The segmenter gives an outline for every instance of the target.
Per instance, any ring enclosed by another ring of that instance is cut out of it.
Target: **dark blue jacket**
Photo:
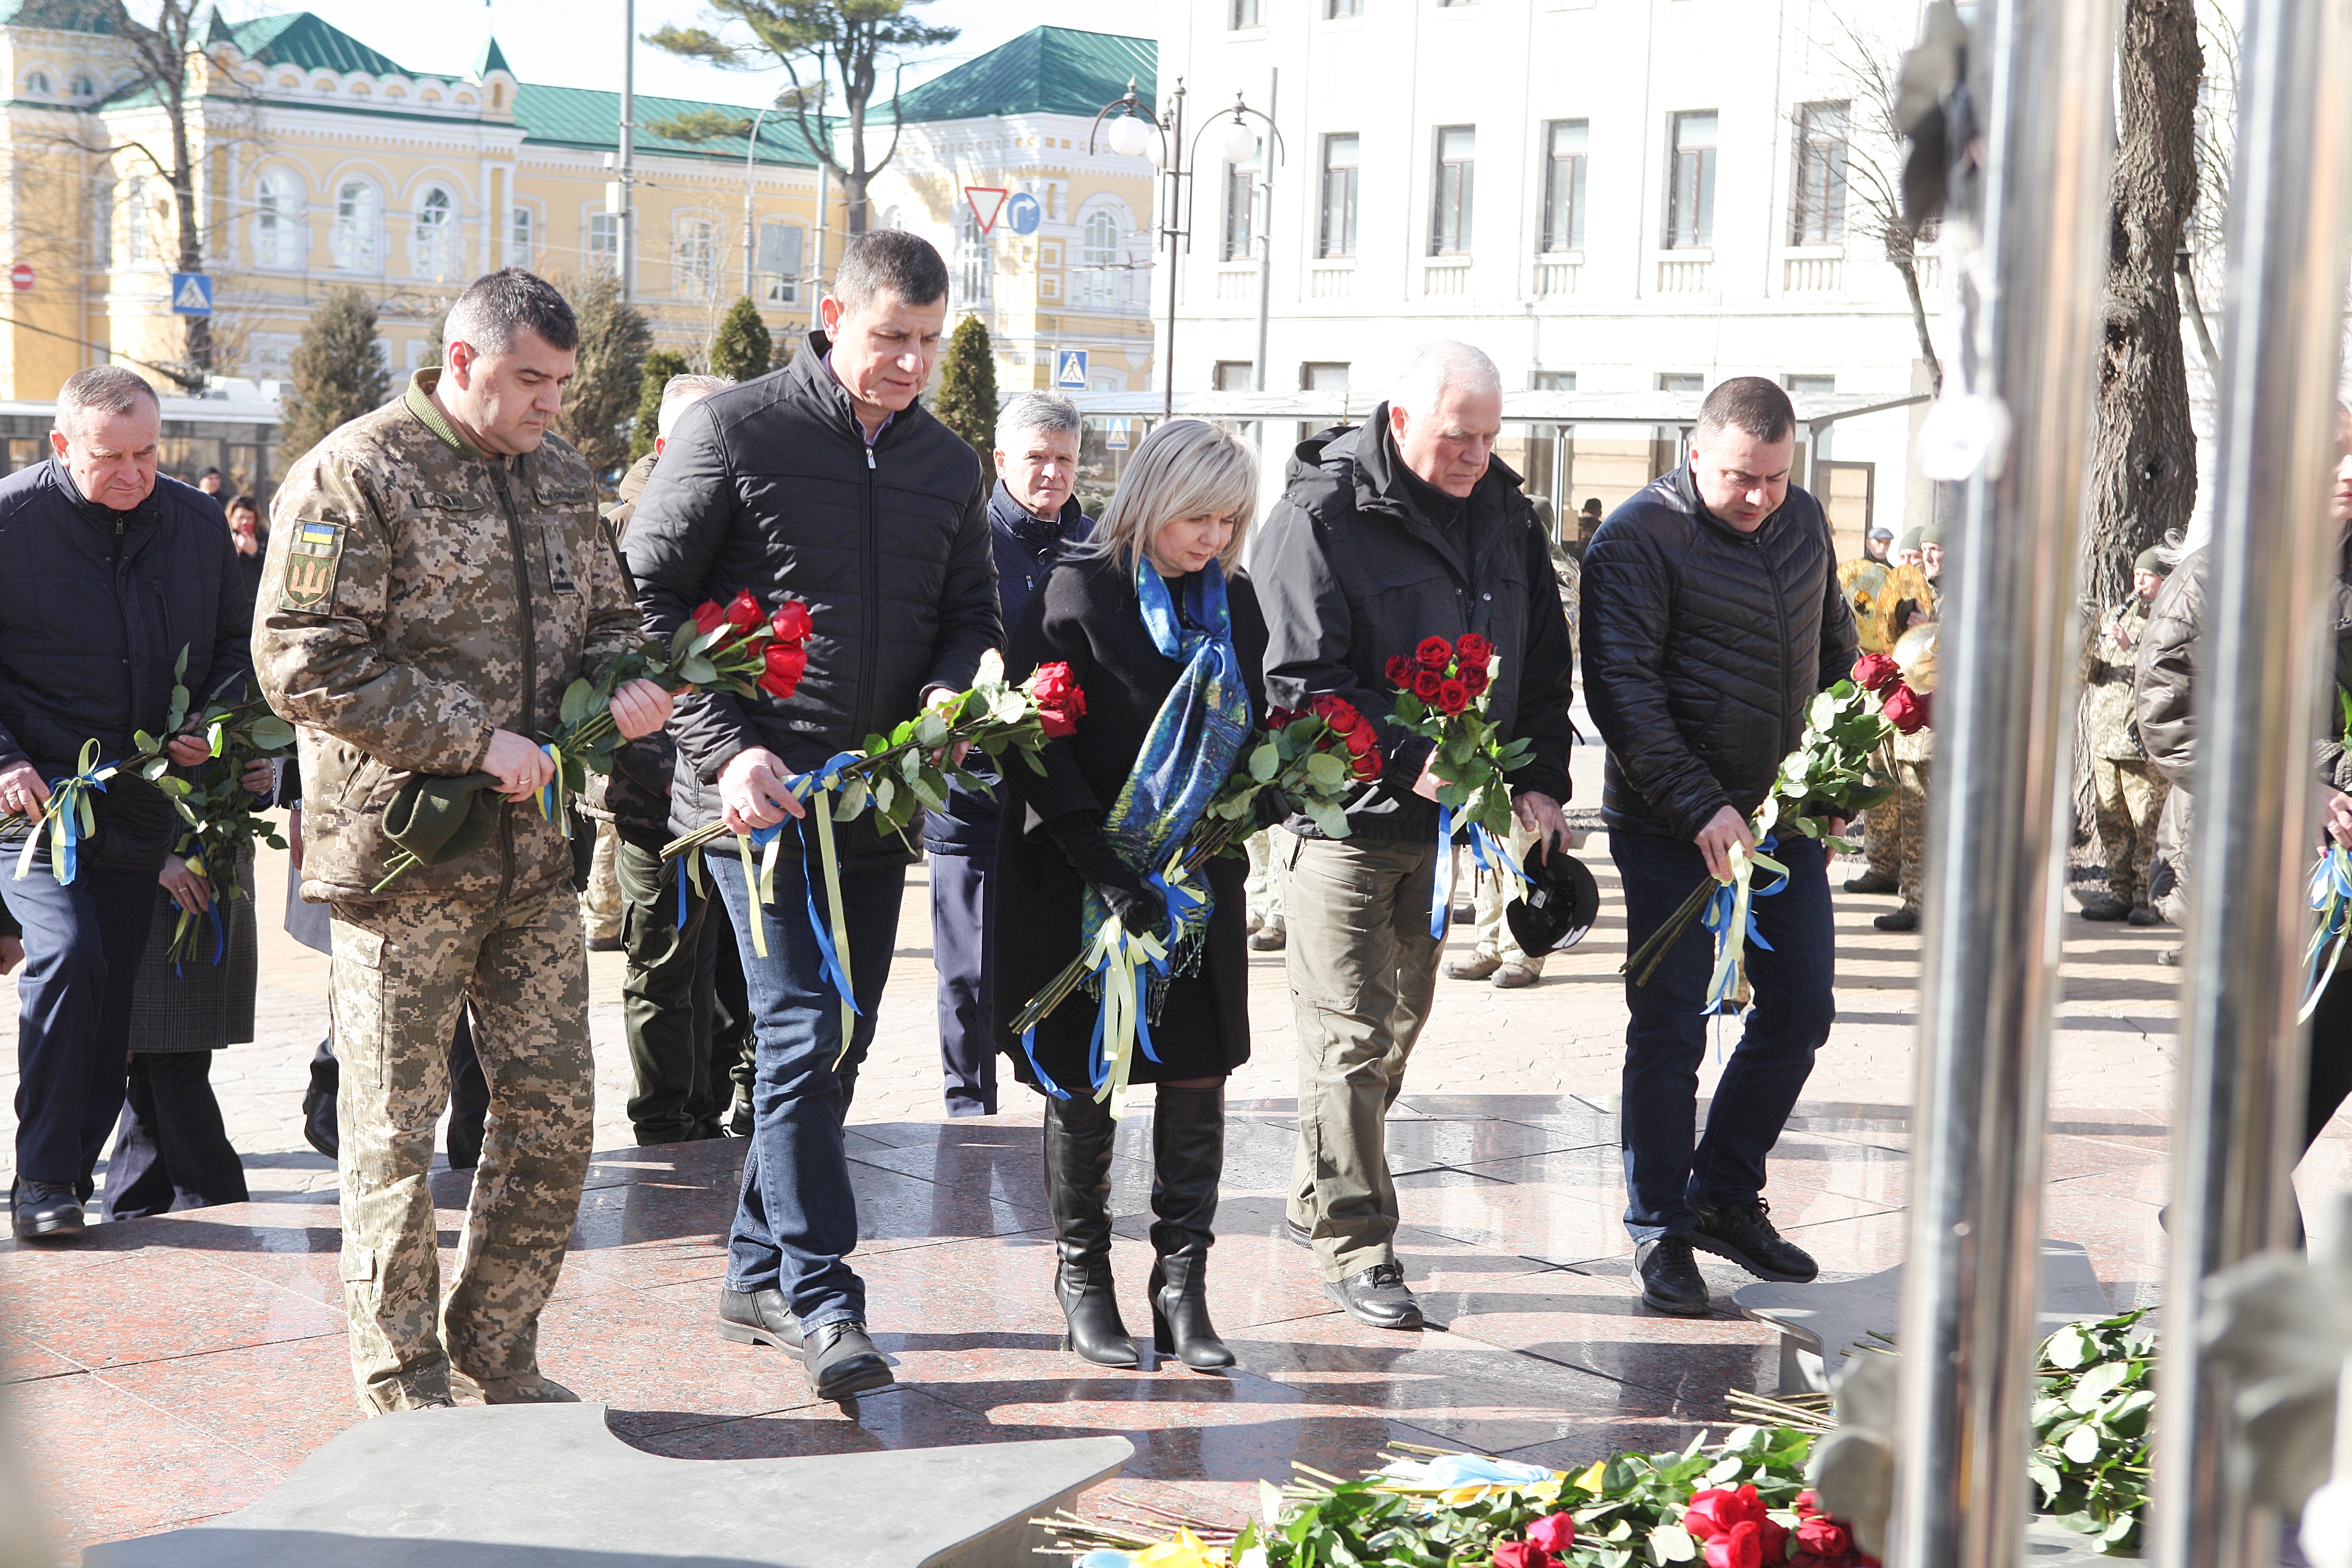
[[[1009,634],[1033,593],[1065,550],[1087,539],[1095,521],[1084,514],[1075,495],[1066,503],[1056,520],[1040,521],[1016,502],[1000,480],[991,493],[989,512],[1003,625]],[[924,834],[927,850],[937,854],[993,856],[996,850],[1000,814],[997,801],[971,789],[951,787],[946,811],[926,813]],[[992,779],[994,775],[974,752],[972,770]]]
[[[121,513],[84,500],[62,463],[53,459],[0,480],[0,768],[30,759],[47,779],[71,773],[86,741],[99,741],[102,763],[127,756],[136,729],[160,734],[167,724],[176,659],[188,649],[186,685],[197,703],[250,670],[251,596],[219,502],[194,488],[160,475],[146,502]],[[87,847],[87,864],[130,869],[163,853],[174,832],[175,814],[158,790],[129,775],[118,775],[92,797],[99,830]],[[0,838],[22,838],[26,819],[0,816]]]

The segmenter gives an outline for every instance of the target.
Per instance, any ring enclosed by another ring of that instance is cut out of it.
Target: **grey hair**
[[[529,330],[557,351],[576,351],[581,338],[577,319],[566,298],[552,284],[522,268],[510,267],[484,275],[471,282],[449,310],[443,329],[444,346],[462,342],[479,353],[499,354],[510,350],[520,331]]]
[[[1081,415],[1073,401],[1050,392],[1030,391],[1013,397],[1000,413],[995,426],[995,448],[1000,451],[1012,452],[1022,432],[1035,431],[1048,434],[1076,433],[1082,429]]]
[[[950,287],[948,269],[935,247],[920,237],[899,229],[873,229],[853,238],[845,247],[830,292],[845,310],[856,311],[887,290],[909,306],[926,306],[947,300]]]
[[[81,434],[81,415],[91,410],[111,417],[131,415],[142,398],[160,410],[160,396],[151,384],[130,370],[115,365],[99,365],[78,371],[65,382],[58,395],[53,423],[56,430],[70,438]]]
[[[1501,394],[1501,377],[1493,361],[1483,352],[1465,342],[1443,340],[1427,342],[1415,349],[1393,384],[1389,401],[1411,414],[1426,416],[1435,409],[1446,391],[1456,388],[1475,394]]]
[[[1158,531],[1167,523],[1202,515],[1237,517],[1234,535],[1217,559],[1229,572],[1241,558],[1256,501],[1258,460],[1249,446],[1230,431],[1199,419],[1174,419],[1153,428],[1127,463],[1116,490],[1084,551],[1087,554],[1117,557],[1131,573]]]
[[[657,416],[656,434],[665,440],[670,437],[677,420],[694,403],[717,392],[739,384],[733,378],[709,374],[686,374],[673,376],[665,383]]]

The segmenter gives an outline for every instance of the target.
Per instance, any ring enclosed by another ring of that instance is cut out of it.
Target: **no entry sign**
[[[12,267],[9,277],[13,289],[17,291],[28,291],[34,287],[36,279],[35,270],[30,264],[19,262]]]

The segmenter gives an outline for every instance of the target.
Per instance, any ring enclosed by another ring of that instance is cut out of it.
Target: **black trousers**
[[[933,848],[928,858],[945,1110],[952,1117],[994,1114],[997,1109],[996,1058],[992,1021],[994,855],[947,854]]]
[[[709,928],[731,943],[727,919],[705,892],[698,891],[680,863],[663,861],[658,846],[625,835],[618,842],[615,867],[622,900],[622,946],[627,961],[623,991],[625,1031],[635,1084],[627,1110],[639,1145],[672,1143],[711,1135],[725,1101],[718,1096],[724,1068],[714,1072],[715,973]]]
[[[240,1159],[229,1141],[209,1079],[211,1050],[130,1054],[126,1095],[107,1173],[104,1208],[108,1220],[135,1218],[183,1209],[246,1202],[250,1198]]]

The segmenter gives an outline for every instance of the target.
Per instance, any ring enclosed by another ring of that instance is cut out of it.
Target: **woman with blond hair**
[[[999,858],[997,1016],[1003,1021],[1084,950],[1108,916],[1167,941],[1173,958],[1167,977],[1150,983],[1145,1005],[1152,1050],[1134,1050],[1130,1081],[1154,1084],[1151,1310],[1157,1351],[1205,1372],[1234,1363],[1207,1315],[1203,1279],[1223,1163],[1224,1079],[1249,1057],[1244,861],[1220,858],[1203,878],[1207,917],[1171,921],[1165,886],[1153,876],[1233,770],[1246,738],[1265,713],[1260,673],[1267,637],[1253,589],[1235,569],[1257,491],[1255,456],[1240,439],[1203,421],[1180,419],[1155,428],[1137,451],[1087,545],[1059,563],[1034,594],[1008,642],[1008,672],[1017,680],[1040,665],[1066,662],[1086,701],[1074,734],[1046,742],[1042,773],[1009,767]],[[1132,1367],[1139,1360],[1118,1312],[1110,1263],[1110,1171],[1114,1135],[1093,999],[1078,992],[1022,1039],[997,1026],[1017,1076],[1045,1095],[1044,1166],[1057,1247],[1056,1292],[1069,1326],[1066,1347],[1099,1364]]]

